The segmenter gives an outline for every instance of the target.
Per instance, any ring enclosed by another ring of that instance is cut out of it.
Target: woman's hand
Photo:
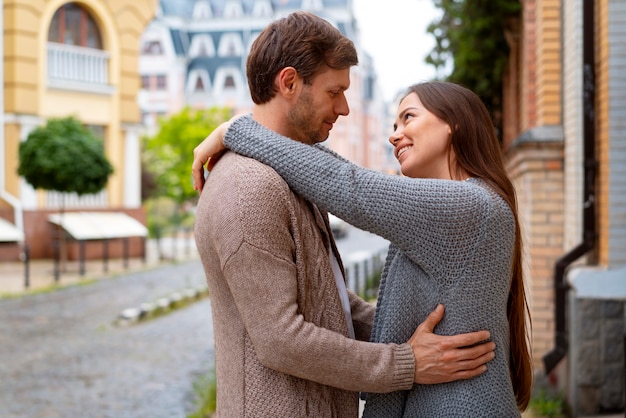
[[[206,171],[210,171],[227,149],[225,147],[223,143],[223,139],[226,132],[232,121],[242,115],[237,115],[229,121],[221,124],[193,150],[194,158],[192,165],[192,172],[194,189],[200,193],[205,183],[205,172],[204,167],[206,163]]]

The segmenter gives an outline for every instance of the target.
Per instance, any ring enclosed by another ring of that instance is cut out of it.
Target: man
[[[329,225],[326,213],[294,193],[274,170],[256,161],[227,152],[215,166],[205,184],[202,165],[207,159],[197,154],[193,166],[195,184],[203,190],[197,209],[195,235],[211,295],[215,337],[217,378],[217,415],[223,417],[356,417],[358,413],[358,391],[385,392],[410,389],[414,383],[439,383],[474,377],[486,370],[484,364],[493,357],[493,343],[466,348],[489,338],[486,331],[449,337],[437,336],[431,332],[444,313],[440,307],[416,331],[408,344],[377,344],[368,342],[375,308],[346,289],[341,262]],[[344,93],[350,85],[350,68],[358,63],[354,45],[329,23],[310,13],[296,12],[269,25],[253,43],[247,63],[247,74],[254,107],[253,118],[262,125],[295,140],[310,144],[324,141],[338,117],[350,113]]]

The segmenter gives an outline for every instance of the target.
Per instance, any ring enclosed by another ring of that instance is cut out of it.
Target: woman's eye
[[[414,116],[413,114],[407,113],[404,115],[404,119],[405,121],[408,120]]]

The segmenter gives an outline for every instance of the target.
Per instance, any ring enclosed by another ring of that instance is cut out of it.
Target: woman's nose
[[[391,134],[389,138],[389,142],[393,145],[401,139],[401,134],[400,129],[395,129],[393,133]]]

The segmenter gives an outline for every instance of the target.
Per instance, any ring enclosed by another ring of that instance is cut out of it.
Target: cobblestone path
[[[67,288],[50,293],[0,301],[0,417],[5,418],[139,418],[184,417],[193,410],[194,393],[193,382],[197,377],[208,373],[214,365],[213,338],[209,298],[204,299],[160,317],[128,326],[115,326],[115,320],[122,310],[155,300],[187,287],[205,285],[204,273],[198,260],[102,280],[88,285]]]

